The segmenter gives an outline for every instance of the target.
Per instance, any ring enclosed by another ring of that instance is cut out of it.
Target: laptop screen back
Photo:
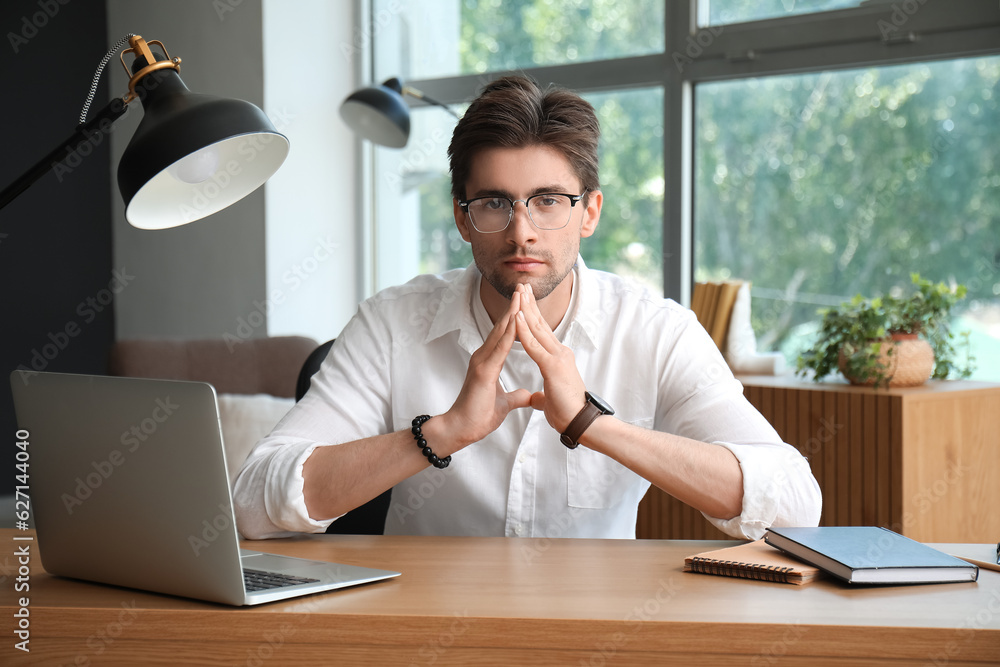
[[[43,568],[52,574],[239,605],[245,595],[214,387],[205,383],[48,373],[26,374],[15,372],[10,376],[19,428],[29,432],[31,502]]]

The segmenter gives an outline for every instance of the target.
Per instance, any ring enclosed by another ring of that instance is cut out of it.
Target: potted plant
[[[972,359],[967,353],[965,365],[960,367],[955,363],[956,351],[952,343],[953,336],[948,327],[951,308],[967,294],[963,284],[952,288],[943,282],[935,284],[915,273],[910,277],[917,290],[907,297],[888,295],[867,299],[859,295],[837,307],[823,310],[822,326],[817,339],[811,348],[798,357],[797,373],[802,376],[812,371],[814,380],[819,381],[838,369],[852,384],[883,386],[912,386],[921,384],[931,377],[943,379],[953,375],[967,378],[972,372]]]

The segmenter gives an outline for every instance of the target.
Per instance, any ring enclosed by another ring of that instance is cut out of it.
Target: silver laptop
[[[241,550],[235,525],[215,390],[207,383],[16,371],[10,377],[19,428],[29,431],[30,499],[42,565],[51,574],[234,605],[252,605],[397,577],[397,572]]]

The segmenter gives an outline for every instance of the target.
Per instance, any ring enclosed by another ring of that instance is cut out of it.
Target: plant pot
[[[920,338],[915,334],[892,334],[891,339],[883,342],[877,361],[890,387],[909,387],[923,385],[933,373],[935,365],[934,351],[928,341]],[[841,353],[839,363],[841,372],[851,384],[867,386],[872,385],[879,381],[878,377],[859,378],[851,377],[847,370],[843,353]]]

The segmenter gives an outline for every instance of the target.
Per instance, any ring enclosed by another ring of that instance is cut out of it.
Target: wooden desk
[[[980,543],[1000,539],[1000,402],[1000,384],[968,381],[931,381],[919,387],[875,389],[834,382],[817,383],[789,376],[740,376],[745,395],[785,440],[807,456],[824,496],[821,525],[880,525],[923,542]],[[725,537],[700,514],[653,487],[641,503],[636,535],[641,538],[714,539]]]
[[[249,548],[401,571],[402,577],[356,588],[252,608],[235,608],[52,577],[42,572],[37,554],[32,558],[30,580],[30,654],[15,650],[11,627],[16,606],[11,590],[13,530],[2,530],[7,579],[0,612],[5,620],[0,660],[3,665],[307,665],[595,665],[612,664],[755,665],[790,664],[829,665],[917,664],[982,665],[1000,661],[1000,572],[982,570],[978,583],[854,589],[826,579],[802,587],[681,572],[683,557],[732,542],[577,540],[355,536],[306,536],[288,540],[246,543]]]

